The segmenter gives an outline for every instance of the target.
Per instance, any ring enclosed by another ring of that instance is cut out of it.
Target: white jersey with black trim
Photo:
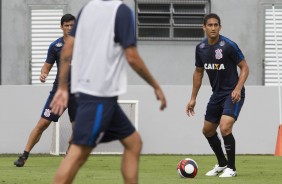
[[[124,55],[124,50],[120,44],[114,42],[115,32],[115,20],[117,11],[122,2],[113,0],[111,1],[93,0],[86,5],[81,12],[77,27],[75,38],[72,62],[72,68],[71,89],[72,93],[80,92],[95,96],[106,97],[118,96],[126,92],[127,80],[126,70],[125,67],[126,59]]]

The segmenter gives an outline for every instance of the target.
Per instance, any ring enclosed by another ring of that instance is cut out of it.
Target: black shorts
[[[41,114],[41,117],[50,121],[57,122],[60,116],[58,115],[53,114],[51,111],[50,104],[53,99],[54,96],[57,89],[57,86],[53,86],[52,90],[51,90],[49,95],[44,106],[43,110]],[[70,120],[70,122],[73,122],[75,120],[76,110],[76,100],[75,95],[71,94],[70,94],[69,98],[68,107],[68,112]]]
[[[76,100],[78,105],[77,108],[77,112],[75,120],[75,124],[73,132],[73,144],[84,145],[94,147],[101,142],[107,142],[115,140],[120,140],[125,138],[135,132],[135,128],[125,114],[119,105],[117,101],[117,97],[97,97],[81,93],[78,93]]]
[[[236,121],[239,115],[241,109],[244,103],[244,102],[245,97],[242,97],[240,101],[235,103],[232,103],[232,101],[231,94],[226,96],[219,96],[215,94],[213,94],[210,99],[209,103],[208,103],[205,116],[205,120],[214,123],[219,123],[222,115],[225,115],[233,117],[235,120]]]

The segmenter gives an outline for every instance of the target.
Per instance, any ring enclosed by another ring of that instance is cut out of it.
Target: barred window
[[[138,40],[201,40],[204,36],[204,32],[202,28],[203,20],[204,16],[210,12],[210,0],[136,0],[136,31]]]
[[[267,86],[280,86],[282,79],[281,81],[282,76],[281,72],[282,68],[282,60],[281,62],[282,53],[282,5],[273,7],[269,6],[265,8],[265,33],[264,37],[265,43],[265,47],[264,54],[265,52],[264,69],[264,85]]]
[[[49,46],[51,43],[63,35],[62,31],[60,27],[60,21],[63,14],[63,7],[58,9],[54,7],[44,6],[30,6],[31,24],[31,64],[30,62],[31,68],[31,84],[33,85],[38,84],[42,84],[39,79],[41,73],[41,69],[44,64],[46,59]],[[46,80],[45,84],[49,84],[53,83],[57,73],[57,68],[55,63],[50,72]]]

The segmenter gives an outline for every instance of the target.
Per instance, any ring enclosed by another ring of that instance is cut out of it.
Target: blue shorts
[[[244,101],[245,97],[241,97],[241,99],[239,102],[233,103],[232,102],[231,94],[226,96],[219,96],[215,94],[213,94],[210,98],[210,100],[207,106],[205,117],[205,120],[214,123],[219,123],[222,115],[225,115],[233,117],[235,120],[236,121],[239,115],[241,109],[244,103]]]
[[[117,101],[118,97],[97,97],[81,93],[78,93],[76,100],[78,105],[77,108],[77,112],[75,120],[75,124],[73,134],[73,144],[84,145],[94,147],[101,142],[109,142],[115,140],[119,140],[123,139],[127,137],[135,132],[135,128],[125,114],[119,105]]]
[[[57,87],[55,84],[50,92],[49,97],[47,99],[42,112],[41,115],[41,117],[50,121],[57,122],[60,116],[58,115],[53,114],[51,111],[50,104],[53,99],[54,96],[57,89]],[[76,110],[76,100],[75,95],[71,94],[70,94],[69,98],[68,107],[68,115],[69,113],[70,122],[73,122],[75,120]]]

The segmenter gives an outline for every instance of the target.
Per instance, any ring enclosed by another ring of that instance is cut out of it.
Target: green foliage
[[[269,155],[237,155],[236,160],[237,172],[238,176],[234,178],[205,177],[205,173],[213,167],[216,162],[215,157],[210,155],[142,155],[140,164],[139,183],[144,184],[208,184],[222,184],[220,183],[229,184],[279,184],[282,180],[282,157],[276,157]],[[18,157],[14,155],[0,155],[0,184],[44,184],[51,183],[58,166],[63,157],[44,155],[31,155],[23,168],[18,168],[13,165],[13,161]],[[91,155],[86,163],[79,172],[73,184],[122,184],[123,182],[120,170],[121,155]],[[183,179],[179,177],[176,171],[176,166],[179,160],[184,158],[192,158],[198,163],[199,169],[197,176],[193,179]]]

